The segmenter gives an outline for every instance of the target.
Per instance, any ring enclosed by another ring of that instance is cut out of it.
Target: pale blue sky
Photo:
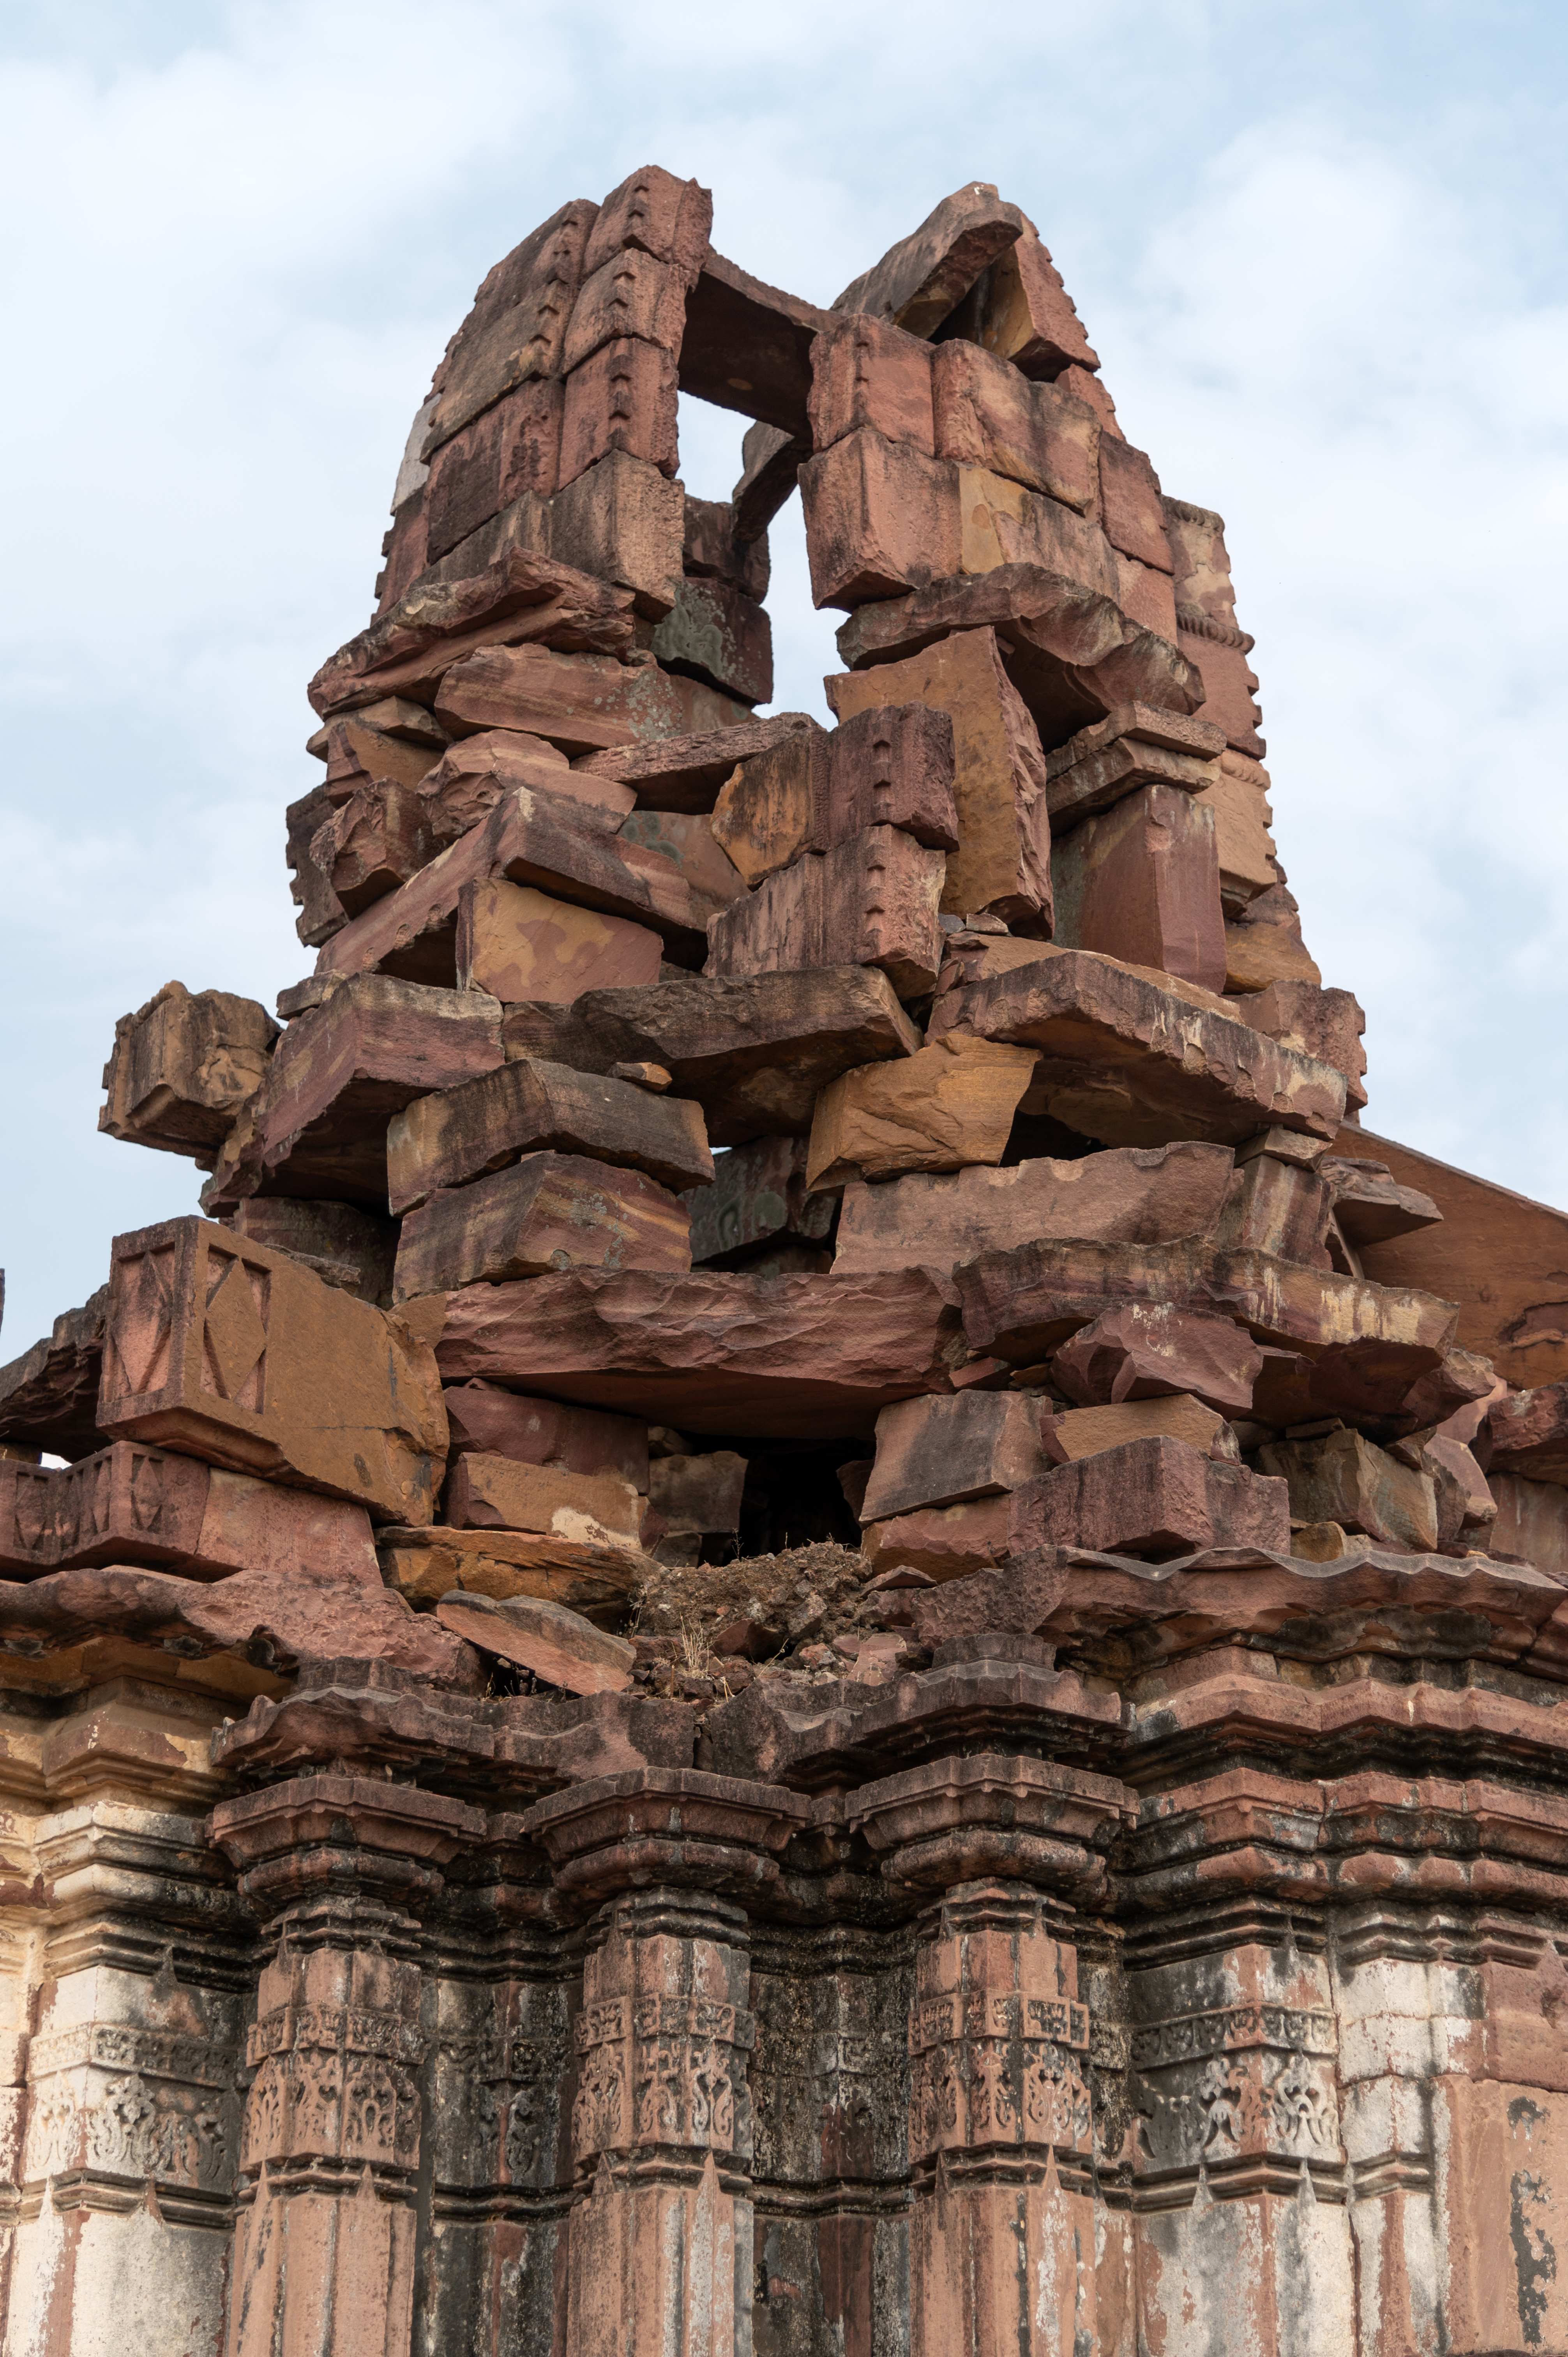
[[[434,362],[489,264],[566,197],[596,197],[650,159],[713,187],[716,242],[750,270],[822,302],[966,178],[993,179],[1038,222],[1084,317],[1131,438],[1150,450],[1168,490],[1226,514],[1243,624],[1255,634],[1280,847],[1326,979],[1355,988],[1369,1011],[1369,1125],[1554,1201],[1568,1202],[1568,815],[1563,807],[1563,569],[1568,552],[1568,287],[1564,287],[1568,10],[1547,5],[1156,5],[721,7],[338,0],[218,6],[55,1],[0,20],[12,536],[0,650],[9,721],[1,1253],[10,1292],[0,1361],[102,1280],[111,1234],[194,1205],[192,1166],[97,1137],[98,1078],[116,1018],[171,976],[270,998],[311,963],[295,940],[281,847],[282,807],[312,782],[305,680],[366,618],[400,447]],[[832,622],[810,611],[793,517],[775,531],[779,702],[820,709]],[[739,423],[698,411],[683,433],[689,486],[722,495],[733,479]]]

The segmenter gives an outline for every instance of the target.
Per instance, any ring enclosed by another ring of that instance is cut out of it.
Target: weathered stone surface
[[[959,1320],[951,1286],[927,1269],[846,1280],[832,1275],[758,1278],[744,1272],[694,1273],[688,1277],[578,1271],[539,1277],[526,1286],[476,1286],[449,1300],[437,1357],[447,1382],[478,1378],[677,1425],[682,1432],[829,1437],[869,1431],[879,1409],[897,1398],[942,1389]]]
[[[510,1062],[481,1080],[417,1100],[391,1124],[387,1139],[389,1201],[395,1213],[413,1210],[439,1189],[451,1189],[542,1150],[580,1156],[642,1172],[675,1191],[701,1186],[714,1171],[699,1108],[686,1100],[653,1094],[635,1085],[535,1059]]]
[[[748,1461],[737,1452],[722,1450],[705,1454],[674,1455],[653,1458],[650,1470],[650,1502],[663,1523],[669,1537],[721,1537],[737,1533]]]
[[[1005,1252],[1037,1239],[1083,1237],[1105,1243],[1154,1243],[1212,1232],[1233,1179],[1229,1149],[1183,1142],[1154,1149],[1112,1149],[1074,1161],[1031,1160],[996,1170],[977,1167],[949,1177],[912,1176],[875,1189],[853,1182],[844,1189],[834,1264],[842,1275],[908,1265],[910,1241],[918,1238],[921,1259],[949,1271],[986,1253]]]
[[[1051,860],[1056,942],[1062,947],[1084,949],[1178,976],[1219,994],[1226,980],[1225,938],[1213,815],[1189,794],[1165,784],[1148,784],[1118,800],[1113,808],[1086,818],[1053,844]]]
[[[99,1112],[98,1129],[113,1136],[205,1160],[220,1143],[241,1104],[261,1087],[280,1028],[257,1003],[222,992],[190,993],[179,982],[170,982],[134,1015],[124,1017],[116,1024],[114,1044],[102,1080],[108,1100]]]
[[[810,417],[815,449],[823,453],[848,435],[869,426],[887,443],[902,445],[929,457],[933,457],[932,347],[919,338],[865,314],[850,314],[819,335],[812,344]]]
[[[718,792],[711,821],[714,837],[747,886],[754,888],[807,851],[825,848],[821,834],[828,796],[832,738],[819,731],[789,733],[736,766]]]
[[[1287,1481],[1292,1514],[1305,1523],[1333,1522],[1377,1540],[1423,1551],[1435,1548],[1439,1534],[1433,1479],[1401,1464],[1358,1432],[1343,1429],[1316,1438],[1267,1444],[1257,1452],[1260,1469]]]
[[[998,474],[1087,513],[1098,493],[1099,422],[1090,406],[1052,385],[1032,383],[1014,366],[967,340],[957,338],[936,346],[931,362],[936,456]]]
[[[975,291],[983,295],[979,308],[977,341],[988,351],[1011,363],[1029,379],[1055,379],[1067,373],[1094,382],[1088,373],[1100,366],[1075,308],[1033,223],[1025,216],[1021,237],[995,256]]]
[[[237,1202],[222,1222],[237,1233],[300,1256],[349,1290],[383,1308],[391,1307],[391,1287],[397,1240],[396,1222],[347,1202],[252,1196]]]
[[[1020,1394],[965,1393],[950,1397],[912,1399],[884,1409],[876,1420],[876,1454],[860,1516],[864,1522],[882,1522],[921,1507],[949,1504],[1013,1491],[1047,1472],[1051,1462],[1041,1444],[1039,1412],[1034,1402]]]
[[[1177,1308],[1165,1301],[1132,1302],[1105,1313],[1079,1330],[1055,1355],[1052,1375],[1059,1387],[1082,1406],[1092,1406],[1177,1394],[1192,1395],[1226,1415],[1244,1415],[1251,1409],[1255,1381],[1264,1358],[1245,1329],[1230,1319]]]
[[[863,1526],[862,1545],[875,1576],[899,1568],[919,1572],[935,1583],[967,1579],[1008,1561],[1015,1554],[1026,1552],[1034,1544],[1022,1520],[1023,1507],[1032,1492],[1028,1484],[1016,1491],[1004,1491],[952,1505],[923,1507]]]
[[[446,1443],[446,1421],[431,1349],[407,1323],[325,1284],[292,1257],[194,1218],[173,1221],[114,1240],[98,1415],[99,1429],[117,1438],[170,1446],[228,1470],[259,1474],[363,1504],[375,1521],[429,1522]]]
[[[440,845],[455,841],[483,819],[510,789],[523,786],[598,804],[623,820],[635,808],[635,795],[612,780],[586,778],[575,770],[560,748],[543,738],[505,729],[483,731],[453,743],[420,782],[420,794],[426,806],[431,832]]]
[[[1568,1213],[1528,1200],[1490,1180],[1463,1172],[1380,1135],[1353,1126],[1340,1133],[1335,1151],[1348,1157],[1376,1157],[1397,1183],[1428,1198],[1442,1214],[1442,1224],[1359,1247],[1366,1275],[1387,1285],[1422,1286],[1459,1304],[1457,1341],[1493,1361],[1499,1375],[1521,1389],[1551,1385],[1568,1377]]]
[[[814,605],[851,609],[972,568],[962,566],[959,469],[926,457],[906,444],[888,440],[872,426],[859,426],[799,468]]]
[[[809,1130],[817,1094],[841,1072],[878,1060],[913,1054],[920,1034],[904,1013],[886,975],[874,968],[839,967],[759,974],[730,982],[704,976],[666,981],[650,989],[589,993],[567,1009],[520,1006],[508,1009],[502,1030],[509,1057],[541,1055],[586,1070],[608,1071],[616,1063],[650,1060],[670,1071],[676,1092],[703,1107],[711,1145],[729,1146],[762,1135],[801,1135]]]
[[[1112,545],[1141,563],[1168,573],[1175,568],[1158,479],[1148,457],[1118,436],[1105,436],[1099,452],[1101,510],[1104,530]]]
[[[1134,702],[1186,715],[1204,703],[1204,682],[1197,664],[1159,634],[1129,618],[1113,597],[1037,561],[998,562],[999,549],[973,552],[991,560],[967,578],[934,580],[929,587],[859,609],[836,635],[842,659],[855,671],[904,660],[957,632],[993,629],[1006,647],[1003,660],[1047,748],[1057,747],[1124,704]]]
[[[716,577],[730,583],[756,602],[767,597],[770,577],[770,560],[766,531],[750,541],[737,536],[736,510],[733,502],[704,500],[687,493],[684,511],[683,572],[686,579]]]
[[[1256,1138],[1240,1151],[1238,1181],[1219,1227],[1219,1239],[1227,1249],[1259,1251],[1307,1267],[1326,1268],[1332,1265],[1327,1241],[1334,1201],[1333,1189],[1320,1169],[1276,1151],[1251,1152]],[[1270,1131],[1262,1135],[1284,1147],[1316,1143],[1299,1139],[1295,1133]]]
[[[419,581],[325,663],[310,683],[308,694],[316,711],[329,719],[394,698],[432,701],[445,672],[477,648],[525,643],[608,657],[629,652],[635,640],[631,595],[569,562],[556,561],[539,548],[507,543],[488,553],[464,543],[444,561],[453,576]],[[475,541],[502,537],[499,521],[474,536]],[[525,498],[506,511],[531,504],[546,513],[543,503]],[[473,558],[468,571],[460,570],[466,554]]]
[[[1365,1106],[1367,1058],[1360,1042],[1367,1017],[1351,993],[1297,981],[1278,981],[1233,1003],[1233,1012],[1252,1028],[1345,1073],[1347,1083],[1347,1105],[1353,1110]]]
[[[1055,1469],[1022,1494],[1017,1506],[1018,1521],[1034,1545],[1068,1544],[1130,1555],[1170,1555],[1219,1544],[1288,1550],[1290,1503],[1284,1480],[1259,1476],[1241,1465],[1218,1463],[1182,1440],[1151,1435],[1089,1454]]]
[[[621,1639],[600,1630],[569,1609],[542,1599],[519,1598],[501,1600],[457,1590],[441,1598],[435,1615],[444,1627],[484,1651],[520,1664],[543,1684],[570,1694],[585,1695],[624,1691],[629,1684],[636,1648]]]
[[[1219,1251],[1211,1239],[1201,1235],[1156,1243],[1047,1241],[976,1256],[956,1271],[969,1339],[977,1354],[995,1352],[1019,1362],[1037,1361],[1112,1305],[1145,1297],[1232,1318],[1248,1326],[1256,1340],[1310,1356],[1332,1351],[1365,1354],[1389,1383],[1402,1376],[1404,1390],[1439,1364],[1455,1329],[1455,1307],[1417,1291],[1393,1289],[1334,1273],[1294,1266],[1259,1253]]]
[[[711,913],[743,898],[746,884],[714,835],[708,817],[701,813],[681,813],[650,809],[635,811],[620,826],[618,840],[625,845],[635,845],[671,862],[686,880],[695,899]]]
[[[561,900],[531,887],[497,877],[463,886],[458,899],[454,954],[458,991],[482,993],[505,1003],[530,1000],[570,1004],[585,991],[650,985],[659,979],[664,947],[660,935],[647,926]]]
[[[563,335],[583,271],[585,242],[598,210],[590,201],[577,200],[564,207],[496,265],[480,286],[473,307],[437,370],[433,388],[436,397],[423,448],[426,461],[444,442],[518,382],[559,372]]]
[[[1115,602],[1129,622],[1142,620],[1143,596],[1132,597],[1123,583],[1124,564],[1094,521],[1079,515],[1072,508],[987,468],[964,466],[958,468],[960,519],[960,571],[968,577],[1022,566],[1042,568],[1087,592]]]
[[[1568,1581],[1568,1496],[1563,1485],[1494,1469],[1487,1476],[1488,1490],[1498,1510],[1485,1541],[1488,1555],[1528,1563],[1561,1580]]]
[[[1035,1061],[1029,1051],[949,1035],[941,1042],[898,1061],[879,1063],[845,1074],[829,1085],[817,1099],[808,1158],[807,1183],[812,1189],[835,1189],[852,1180],[880,1180],[912,1171],[954,1171],[968,1166],[1000,1164],[1019,1103],[1031,1081]]]
[[[893,321],[918,336],[929,336],[973,285],[983,271],[1019,238],[1027,225],[1019,209],[1000,199],[993,185],[972,182],[942,201],[913,234],[890,249],[881,261],[849,285],[831,307],[834,311],[858,313]]]
[[[797,1136],[761,1136],[732,1149],[715,1161],[712,1184],[695,1189],[683,1198],[691,1218],[693,1265],[737,1265],[758,1247],[787,1238],[817,1243],[832,1232],[835,1208],[829,1196],[807,1194],[807,1141]]]
[[[941,906],[957,915],[988,910],[1026,930],[1049,931],[1051,901],[1045,764],[1036,732],[1003,666],[994,631],[980,629],[954,636],[907,661],[887,662],[826,682],[830,702],[841,724],[867,710],[915,702],[946,711],[952,722],[955,745],[954,794],[961,847],[949,862]]]
[[[317,948],[348,921],[347,915],[310,853],[313,842],[335,807],[323,785],[288,805],[285,811],[285,862],[290,872],[289,893],[299,912],[295,920],[295,932],[304,945]]]
[[[606,198],[591,231],[583,263],[585,277],[593,274],[622,251],[635,249],[670,264],[688,279],[694,279],[706,255],[713,214],[712,194],[692,179],[682,180],[657,166],[646,165],[632,173]]]
[[[945,857],[894,826],[875,825],[821,854],[809,853],[767,877],[757,891],[734,900],[710,920],[707,975],[727,981],[774,972],[860,964],[881,968],[900,997],[918,996],[934,986],[940,963],[939,909],[946,866]]]
[[[614,450],[557,492],[550,505],[546,530],[553,558],[629,592],[636,613],[656,622],[671,612],[679,591],[683,526],[683,493],[680,481],[668,479],[658,468],[622,450]],[[685,726],[716,725],[700,718],[684,722]]]
[[[0,1566],[12,1573],[118,1563],[162,1566],[193,1578],[217,1578],[243,1570],[287,1578],[297,1566],[322,1578],[378,1580],[371,1527],[363,1508],[211,1468],[199,1459],[120,1441],[63,1469],[0,1461]]]
[[[1176,1135],[1236,1142],[1265,1122],[1326,1137],[1333,1135],[1342,1114],[1344,1076],[1091,952],[1042,948],[1038,960],[987,981],[940,994],[928,1029],[933,1039],[953,1030],[1036,1048],[1040,1057],[1034,1091],[1039,1107],[1086,1135],[1112,1145],[1157,1144]]]
[[[1400,1185],[1383,1164],[1366,1158],[1331,1156],[1318,1165],[1318,1176],[1332,1190],[1334,1216],[1345,1239],[1355,1248],[1381,1243],[1438,1224],[1444,1217],[1432,1198],[1416,1189]]]
[[[1268,799],[1269,774],[1256,762],[1227,747],[1219,756],[1212,781],[1200,790],[1201,802],[1214,813],[1222,894],[1227,914],[1240,917],[1255,899],[1277,886],[1282,874],[1271,829],[1273,814]]]
[[[483,1451],[461,1452],[447,1482],[444,1503],[447,1523],[456,1530],[495,1529],[553,1535],[585,1544],[637,1544],[640,1529],[642,1500],[634,1485],[611,1472],[588,1474]]]
[[[319,829],[309,845],[309,857],[326,875],[339,905],[350,918],[406,882],[435,855],[439,844],[428,823],[428,806],[414,787],[378,779],[356,791]]]
[[[951,715],[920,701],[904,706],[868,708],[845,720],[831,738],[828,775],[817,772],[812,781],[826,799],[813,823],[817,848],[845,841],[867,826],[891,823],[926,845],[954,854],[961,848],[954,790],[957,748]]]
[[[258,1114],[258,1184],[271,1192],[347,1201],[383,1212],[387,1206],[386,1132],[390,1117],[417,1098],[495,1068],[502,1062],[499,1006],[481,994],[445,992],[376,975],[359,974],[336,985],[319,1006],[292,1020],[273,1058]]]
[[[632,337],[677,354],[682,341],[690,281],[685,270],[632,247],[608,257],[581,285],[568,325],[561,358],[567,373],[575,371],[605,344],[619,338]]]
[[[771,623],[766,608],[732,584],[719,578],[682,578],[671,609],[653,632],[652,651],[665,668],[685,673],[748,705],[770,701],[775,692]]]
[[[1568,1383],[1558,1382],[1494,1401],[1486,1428],[1489,1469],[1568,1486]]]
[[[465,888],[499,877],[578,905],[652,927],[676,953],[695,963],[704,944],[709,901],[694,892],[672,861],[616,835],[617,815],[598,806],[523,788],[508,791],[483,822],[431,862],[416,877],[335,935],[317,959],[318,973],[357,974],[377,969],[403,979],[449,988],[456,978],[456,914]]]
[[[1193,1397],[1184,1394],[1103,1405],[1077,1407],[1041,1415],[1041,1434],[1045,1453],[1052,1464],[1066,1465],[1149,1437],[1174,1439],[1219,1462],[1236,1463],[1239,1456],[1222,1416]]]
[[[434,456],[424,498],[426,558],[433,563],[445,555],[525,493],[550,499],[562,478],[563,387],[559,378],[534,378],[514,389],[445,443]]]
[[[435,1606],[455,1588],[489,1598],[533,1597],[618,1623],[638,1588],[659,1566],[633,1543],[490,1529],[465,1530],[440,1527],[383,1530],[379,1535],[378,1553],[383,1581],[402,1602],[420,1611]]]
[[[805,714],[779,714],[765,719],[738,718],[733,726],[682,736],[671,736],[580,758],[574,767],[575,773],[622,781],[634,790],[639,808],[709,813],[736,764],[755,759],[786,740],[802,735],[823,735],[819,723]]]
[[[105,1286],[82,1305],[56,1318],[50,1335],[0,1369],[0,1442],[46,1450],[73,1461],[96,1451],[103,1444],[95,1425],[108,1291]]]
[[[678,1199],[636,1170],[621,1170],[572,1153],[532,1152],[510,1167],[465,1186],[439,1189],[403,1220],[393,1288],[395,1301],[565,1269],[684,1271],[690,1267],[687,1216]]]
[[[613,450],[651,465],[668,478],[678,473],[678,393],[675,359],[670,351],[629,335],[607,342],[574,370],[566,381],[560,435],[559,483],[571,484]]]
[[[640,1421],[520,1394],[476,1381],[448,1387],[446,1395],[453,1452],[475,1450],[584,1474],[612,1473],[646,1495],[649,1480],[648,1428]]]
[[[1259,683],[1247,661],[1254,641],[1237,626],[1234,596],[1221,517],[1212,511],[1166,498],[1162,502],[1163,518],[1173,562],[1181,651],[1200,669],[1206,687],[1205,716],[1223,726],[1231,748],[1260,761],[1267,750],[1259,730],[1261,715],[1253,697]]]
[[[651,659],[623,663],[599,656],[559,654],[532,646],[479,649],[444,673],[436,702],[437,714],[457,737],[492,728],[516,729],[542,737],[572,755],[637,744],[650,737],[715,728],[746,718],[746,713],[700,683],[668,674]]]

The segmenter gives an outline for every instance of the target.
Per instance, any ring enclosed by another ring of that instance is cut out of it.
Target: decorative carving
[[[756,2043],[755,2017],[735,2005],[699,1998],[656,1996],[637,2001],[628,2034],[628,2001],[618,1998],[586,2006],[573,2026],[580,2068],[573,2115],[574,2151],[579,2159],[602,2152],[653,2144],[737,2152],[737,2108],[745,2105],[744,2063],[736,2060]]]
[[[1340,2157],[1332,2058],[1337,2050],[1334,2018],[1328,2011],[1252,2004],[1178,2017],[1133,2031],[1133,2105],[1138,2116],[1138,2165],[1146,2171],[1182,2169],[1252,2154],[1336,2162]]]
[[[1093,2130],[1089,2073],[1090,2018],[1088,2007],[1077,2002],[1026,1996],[1018,1992],[956,1993],[921,1999],[912,2010],[909,2027],[911,2159],[918,2159],[940,2149],[1009,2145],[1088,2153]]]
[[[226,2191],[230,2174],[225,2114],[232,2092],[237,2057],[232,2049],[180,2034],[99,2023],[44,2035],[33,2040],[29,2063],[32,2087],[23,2174],[34,2181],[79,2169],[113,2177],[153,2179],[169,2188],[210,2192]]]

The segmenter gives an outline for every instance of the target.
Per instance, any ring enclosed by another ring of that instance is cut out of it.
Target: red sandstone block
[[[1008,361],[1028,378],[1064,380],[1069,375],[1098,382],[1090,373],[1099,364],[1072,302],[1035,227],[1025,216],[1024,232],[990,266],[978,337],[986,350]]]
[[[1088,513],[1098,492],[1100,423],[1090,406],[1050,384],[1032,384],[1015,366],[959,338],[937,346],[931,369],[936,457],[989,470]]]
[[[814,339],[811,353],[812,382],[809,406],[815,447],[821,453],[861,427],[871,427],[891,442],[933,456],[932,347],[921,339],[863,315],[850,315]]]
[[[710,921],[706,975],[728,979],[778,971],[847,964],[877,966],[887,974],[900,997],[917,996],[933,987],[940,962],[938,909],[946,864],[944,856],[891,826],[875,826],[822,855],[809,854],[767,877],[758,889],[734,901]]]
[[[827,807],[813,828],[818,846],[825,848],[876,825],[890,824],[929,846],[950,852],[959,849],[958,820],[954,798],[956,759],[953,721],[946,711],[919,703],[873,708],[852,716],[832,734],[826,782]]]
[[[928,1506],[950,1504],[1015,1490],[1047,1474],[1051,1461],[1042,1446],[1038,1408],[1022,1394],[968,1392],[947,1397],[917,1398],[883,1409],[877,1419],[875,1456],[860,1519],[876,1523]]]
[[[639,1172],[618,1168],[579,1156],[542,1151],[526,1155],[513,1166],[469,1184],[438,1190],[403,1219],[394,1276],[394,1301],[564,1270],[689,1272],[689,1218],[678,1198]]]
[[[1159,481],[1146,455],[1114,436],[1102,435],[1100,445],[1100,481],[1102,527],[1112,546],[1140,562],[1167,573],[1176,569],[1165,524]]]
[[[671,354],[679,353],[684,325],[689,280],[678,269],[634,248],[626,248],[607,261],[582,284],[566,332],[562,360],[568,375],[605,344],[628,335],[660,347]]]
[[[818,606],[851,608],[957,574],[961,568],[961,519],[958,468],[886,439],[869,425],[852,431],[799,470],[806,519],[813,601]]]
[[[1230,1319],[1151,1301],[1129,1303],[1108,1310],[1079,1331],[1057,1353],[1051,1366],[1056,1380],[1067,1395],[1082,1405],[1105,1405],[1176,1394],[1190,1394],[1226,1415],[1248,1413],[1252,1404],[1253,1387],[1264,1356],[1244,1328]]]
[[[712,226],[712,196],[694,180],[682,180],[658,166],[645,166],[633,172],[605,199],[592,228],[584,256],[584,276],[592,275],[624,249],[635,249],[672,265],[691,282],[701,269]]]
[[[1227,952],[1213,813],[1180,788],[1151,783],[1091,816],[1052,844],[1051,868],[1057,945],[1090,951],[1144,968],[1159,970],[1219,994],[1225,987]]]
[[[434,563],[526,492],[548,499],[557,488],[563,414],[563,386],[558,377],[539,377],[522,383],[459,431],[435,453],[424,493],[427,563]]]
[[[649,1484],[648,1427],[643,1420],[521,1394],[477,1381],[447,1387],[445,1395],[454,1453],[480,1452],[587,1475],[613,1473],[646,1495]]]
[[[1026,1545],[1065,1544],[1133,1555],[1168,1555],[1212,1546],[1255,1546],[1288,1554],[1290,1535],[1290,1496],[1284,1480],[1260,1477],[1242,1466],[1215,1462],[1183,1441],[1150,1436],[1064,1465],[1016,1495],[1015,1519]]]
[[[627,336],[602,346],[566,379],[561,433],[559,480],[568,485],[613,450],[652,464],[668,478],[678,473],[678,387],[673,354],[656,345]]]

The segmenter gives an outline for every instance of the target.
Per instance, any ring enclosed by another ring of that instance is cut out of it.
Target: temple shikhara
[[[205,1171],[199,1210],[113,1241],[102,1287],[0,1372],[0,2295],[5,2357],[1494,2357],[1568,2348],[1568,1218],[1372,1132],[1353,976],[1322,978],[1277,851],[1260,715],[1220,518],[1126,440],[1085,331],[1033,223],[988,184],[965,186],[824,309],[759,282],[714,249],[708,192],[649,167],[602,200],[568,202],[492,269],[436,369],[399,471],[373,619],[317,670],[286,856],[312,971],[265,1006],[174,980],[116,1027],[100,1126]],[[772,703],[768,523],[800,490],[815,603],[842,612],[829,728]],[[680,393],[736,413],[737,484],[727,503],[686,495],[676,439]]]

